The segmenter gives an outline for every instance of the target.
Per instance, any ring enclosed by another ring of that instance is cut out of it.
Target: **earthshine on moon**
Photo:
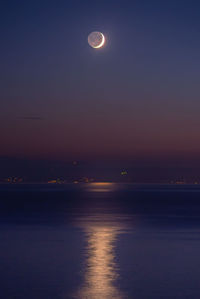
[[[103,47],[105,43],[105,38],[103,34],[104,33],[98,32],[93,32],[89,34],[88,38],[88,42],[91,47],[97,49]]]

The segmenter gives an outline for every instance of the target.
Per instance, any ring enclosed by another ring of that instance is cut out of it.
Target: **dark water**
[[[0,298],[40,299],[75,298],[86,299],[131,298],[135,299],[168,298],[200,298],[200,186],[127,185],[113,184],[58,185],[57,186],[41,185],[0,185],[0,284]]]

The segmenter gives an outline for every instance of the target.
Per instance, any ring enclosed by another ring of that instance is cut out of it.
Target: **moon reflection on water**
[[[117,279],[119,278],[118,269],[115,259],[115,243],[119,232],[118,228],[110,226],[90,225],[91,226],[85,227],[85,231],[87,243],[85,253],[86,260],[84,264],[84,272],[83,283],[78,293],[78,298],[83,299],[107,299],[111,298],[120,299],[124,298],[120,293],[117,287]]]

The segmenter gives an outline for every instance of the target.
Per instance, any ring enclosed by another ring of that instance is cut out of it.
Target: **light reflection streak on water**
[[[119,190],[119,185],[114,183],[106,182],[98,182],[94,183],[91,183],[84,185],[84,189],[88,192],[112,192],[117,190],[118,188]]]
[[[105,221],[104,217],[100,220],[101,216],[97,216],[98,221],[94,222],[94,217],[92,221],[90,221],[90,217],[86,219],[82,219],[81,223],[86,235],[86,242],[87,240],[86,250],[85,254],[86,260],[84,264],[84,274],[82,287],[80,289],[76,298],[85,299],[106,299],[113,298],[120,299],[125,298],[119,290],[117,286],[119,276],[116,262],[115,258],[115,246],[118,234],[121,232],[118,225],[116,225],[112,222]]]
[[[111,214],[107,216],[102,209],[101,213],[96,213],[95,204],[92,209],[90,206],[90,215],[86,215],[76,220],[76,225],[84,231],[86,240],[85,257],[83,272],[83,282],[75,298],[84,299],[121,299],[125,298],[119,290],[118,286],[119,284],[119,271],[116,261],[115,247],[118,236],[122,231],[125,228],[120,215]],[[119,188],[116,184],[110,183],[104,183],[91,183],[84,186],[86,192],[91,192],[95,194],[100,192],[111,193]]]

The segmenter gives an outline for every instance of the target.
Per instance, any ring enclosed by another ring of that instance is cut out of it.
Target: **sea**
[[[0,299],[70,299],[74,298],[81,299],[152,299],[163,298],[200,299],[200,185],[194,185],[116,184],[112,183],[84,183],[78,184],[53,185],[49,184],[15,184],[0,185]]]

